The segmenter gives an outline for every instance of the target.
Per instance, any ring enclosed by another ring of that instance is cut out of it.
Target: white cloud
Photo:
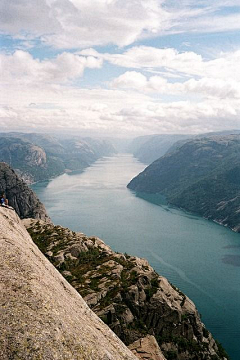
[[[133,71],[128,71],[113,80],[111,84],[113,88],[130,89],[146,93],[178,95],[189,95],[194,94],[203,96],[207,98],[215,98],[220,100],[228,98],[233,99],[240,99],[240,83],[233,80],[227,80],[212,78],[206,78],[206,77],[196,80],[193,78],[184,82],[168,82],[164,77],[158,76],[151,76],[149,79],[141,73]]]
[[[41,41],[56,48],[66,49],[71,48],[81,48],[98,45],[115,44],[119,46],[129,45],[138,40],[169,34],[191,32],[208,32],[240,30],[240,17],[239,12],[222,14],[220,10],[235,3],[234,2],[218,1],[199,1],[196,5],[196,1],[181,1],[181,2],[161,0],[73,0],[2,0],[0,4],[1,22],[1,31],[16,37],[21,36],[24,43],[24,37],[40,38]]]
[[[80,51],[79,54],[86,56],[95,56],[95,57],[109,62],[117,66],[128,68],[139,69],[151,72],[153,69],[164,70],[167,76],[171,73],[177,77],[180,75],[190,77],[204,77],[218,78],[226,80],[233,80],[240,81],[240,72],[235,70],[238,68],[240,61],[240,50],[228,53],[221,53],[218,58],[211,60],[206,60],[200,55],[192,51],[180,52],[173,48],[161,49],[153,47],[141,46],[135,46],[120,54],[100,53],[91,48]]]
[[[53,59],[49,60],[41,60],[35,59],[27,52],[19,50],[12,55],[0,54],[0,68],[2,76],[2,80],[6,83],[11,82],[23,84],[32,83],[36,86],[38,86],[43,83],[49,83],[53,84],[61,82],[65,82],[82,76],[85,68],[100,68],[102,65],[102,59],[97,59],[91,56],[86,57],[64,52]]]
[[[109,134],[133,133],[137,134],[169,132],[195,133],[214,130],[239,127],[240,105],[240,89],[236,70],[236,65],[239,59],[239,53],[223,54],[218,59],[206,61],[193,52],[179,53],[175,49],[164,50],[159,52],[150,47],[150,56],[146,47],[134,48],[123,54],[108,55],[102,55],[94,51],[84,51],[79,55],[65,52],[50,60],[42,60],[34,59],[28,52],[18,51],[11,55],[0,55],[2,81],[0,86],[1,96],[0,124],[2,129],[10,130],[38,128],[45,132],[49,129],[96,130]],[[131,63],[135,65],[136,71],[128,71],[111,81],[112,88],[82,89],[71,81],[83,75],[84,68],[100,68],[104,60],[111,61],[112,57],[125,64]],[[158,65],[163,63],[162,72],[166,71],[175,74],[179,74],[179,69],[186,71],[185,78],[177,77],[169,81],[163,76],[141,73],[141,70],[149,69],[149,63],[154,70],[162,67]],[[189,79],[189,72],[194,72],[195,76]]]
[[[198,74],[201,70],[203,66],[203,61],[202,56],[190,51],[180,53],[176,49],[170,48],[164,49],[152,47],[144,46],[135,46],[121,54],[117,54],[99,53],[93,49],[87,49],[80,51],[80,54],[85,55],[92,55],[103,59],[115,65],[128,68],[142,69],[146,69],[161,68],[170,69],[179,72],[190,74]]]
[[[36,36],[40,36],[43,41],[52,46],[59,48],[73,48],[107,44],[111,43],[121,46],[129,45],[138,39],[143,36],[149,36],[157,32],[166,27],[165,23],[168,22],[169,14],[163,9],[161,0],[148,0],[147,2],[143,0],[93,0],[89,1],[83,0],[13,0],[10,2],[7,0],[3,0],[0,5],[0,10],[4,20],[1,25],[2,30],[13,35],[16,35],[22,32],[34,34]]]
[[[11,130],[24,130],[36,129],[46,131],[53,129],[66,131],[70,130],[79,131],[88,130],[102,132],[106,135],[161,133],[193,133],[239,127],[240,105],[239,100],[226,98],[221,100],[214,98],[209,98],[196,103],[189,100],[164,102],[131,90],[75,89],[58,85],[52,88],[45,86],[43,90],[33,86],[17,86],[13,84],[4,90],[1,103],[5,104],[0,111],[0,119],[1,129]],[[35,107],[29,104],[36,103]]]

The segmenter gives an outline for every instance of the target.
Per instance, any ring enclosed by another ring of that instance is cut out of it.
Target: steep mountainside
[[[46,180],[59,175],[66,171],[82,170],[101,157],[111,155],[116,152],[111,143],[104,140],[93,139],[89,138],[82,139],[77,137],[69,139],[61,140],[46,134],[38,134],[32,133],[28,134],[18,133],[2,133],[0,139],[0,159],[12,166],[23,179],[29,183],[37,181]]]
[[[238,135],[240,134],[240,130],[224,130],[226,131],[215,132],[205,133],[194,136],[179,140],[172,145],[167,151],[166,153],[169,153],[174,151],[178,149],[186,143],[190,141],[191,139],[196,140],[194,139],[199,139],[216,136],[225,136],[234,135]]]
[[[158,193],[164,194],[170,203],[214,220],[239,232],[240,229],[240,135],[228,135],[226,136],[215,136],[191,140],[184,144],[173,152],[167,154],[154,162],[128,184],[129,188],[139,192]]]
[[[154,135],[142,136],[135,139],[132,142],[128,147],[128,151],[132,153],[138,159],[142,162],[148,164],[152,163],[154,161],[165,154],[168,150],[175,142],[189,138],[189,135],[184,135],[172,134],[174,135],[166,134],[160,135]]]
[[[120,338],[126,344],[136,353],[142,354],[142,359],[164,359],[161,350],[167,359],[177,359],[181,360],[196,359],[216,360],[227,358],[221,346],[217,344],[201,322],[199,315],[193,303],[178,289],[173,286],[163,277],[158,275],[151,267],[146,260],[114,252],[97,237],[88,237],[81,233],[76,233],[60,226],[56,226],[39,221],[28,219],[25,224],[33,240],[47,257],[76,290],[80,293],[91,308]],[[157,349],[156,339],[161,349]]]
[[[5,192],[7,197],[9,201],[9,205],[13,207],[21,218],[30,218],[28,217],[50,221],[47,214],[44,206],[39,200],[35,194],[17,175],[6,163],[0,163],[0,191]]]
[[[0,266],[1,270],[0,313],[0,360],[7,360],[40,360],[138,360],[135,356],[116,336],[89,308],[78,293],[68,283],[44,256],[33,242],[15,212],[4,208],[0,208]]]
[[[13,168],[14,168],[18,175],[28,183],[44,180],[58,175],[64,172],[65,168],[63,163],[56,158],[51,156],[41,147],[20,138],[12,137],[0,137],[0,159],[5,162],[9,164]]]

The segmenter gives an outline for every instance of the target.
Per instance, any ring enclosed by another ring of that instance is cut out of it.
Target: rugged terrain
[[[23,180],[19,178],[17,174],[12,170],[8,164],[1,162],[0,165],[0,193],[5,192],[6,196],[9,201],[9,205],[13,207],[17,213],[21,218],[33,218],[45,220],[50,221],[43,204],[39,200],[35,194],[26,184]]]
[[[191,140],[185,143],[174,151],[167,154],[154,162],[128,184],[129,188],[138,192],[159,193],[165,196],[169,203],[216,221],[236,231],[240,232],[240,135],[219,135],[217,136],[206,137]]]
[[[165,154],[173,144],[179,141],[185,141],[190,135],[168,134],[157,134],[155,135],[142,136],[136,138],[129,144],[128,148],[128,152],[132,153],[137,159],[146,164],[149,164],[156,160]]]
[[[0,159],[8,164],[28,183],[32,183],[37,181],[46,180],[59,175],[63,173],[76,170],[81,171],[103,156],[108,156],[114,154],[115,150],[112,145],[108,141],[96,139],[75,137],[61,139],[45,134],[39,134],[31,133],[27,134],[21,133],[2,133],[0,137]]]
[[[91,308],[119,337],[127,345],[136,353],[145,354],[143,358],[147,359],[151,358],[160,360],[164,356],[168,359],[177,359],[181,360],[194,359],[224,359],[226,355],[221,346],[216,343],[201,321],[198,313],[194,305],[189,298],[153,270],[146,260],[124,254],[114,253],[103,241],[96,237],[88,237],[81,233],[75,233],[68,229],[39,221],[29,219],[24,221],[33,240],[46,256],[76,290],[80,293]],[[156,346],[156,339],[160,348],[155,350],[155,355],[151,354],[152,349]],[[145,345],[145,350],[141,349],[141,345]],[[148,335],[154,336],[149,339]]]
[[[2,207],[0,211],[0,273],[1,277],[0,288],[0,360],[7,360],[93,360],[136,360],[135,356],[99,318],[91,311],[77,291],[65,280],[34,244],[15,212]]]

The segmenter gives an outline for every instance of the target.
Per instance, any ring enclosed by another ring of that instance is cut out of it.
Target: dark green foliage
[[[209,334],[209,332],[204,326],[203,329],[203,336],[206,338],[208,338]]]
[[[218,348],[218,352],[217,352],[219,356],[219,357],[224,358],[224,357],[229,360],[230,360],[230,358],[223,347],[221,343],[216,340],[216,341]]]
[[[160,193],[166,197],[169,203],[185,209],[189,211],[197,213],[209,219],[217,220],[219,222],[232,228],[240,228],[240,214],[238,210],[240,206],[240,135],[229,135],[225,136],[215,136],[188,141],[174,151],[157,160],[148,167],[140,174],[129,183],[128,187],[138,192],[156,193]]]
[[[168,352],[164,352],[164,354],[167,360],[174,360],[178,359],[177,352],[173,351],[166,351]]]

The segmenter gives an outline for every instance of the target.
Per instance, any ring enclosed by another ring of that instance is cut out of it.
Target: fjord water
[[[240,235],[217,224],[168,206],[161,197],[143,194],[136,194],[126,188],[127,183],[146,166],[128,154],[121,154],[116,156],[101,159],[81,173],[67,174],[62,175],[51,181],[34,184],[32,187],[46,207],[48,212],[54,223],[71,228],[73,230],[83,232],[89,236],[95,235],[101,238],[116,251],[123,252],[146,258],[158,273],[168,278],[169,281],[178,287],[194,301],[207,327],[223,345],[229,354],[232,360],[240,360]]]

